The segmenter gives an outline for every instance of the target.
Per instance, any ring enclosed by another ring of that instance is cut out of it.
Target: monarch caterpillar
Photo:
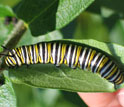
[[[95,49],[84,45],[84,46],[80,44],[75,44],[74,42],[66,41],[68,42],[58,41],[52,41],[50,42],[43,42],[32,45],[23,46],[13,49],[9,51],[8,56],[5,57],[5,62],[8,67],[20,66],[24,64],[28,65],[32,64],[43,63],[43,64],[50,63],[54,64],[57,66],[61,66],[59,65],[64,64],[72,68],[74,68],[78,67],[84,70],[90,70],[94,73],[99,73],[101,76],[102,77],[113,83],[117,85],[120,84],[124,81],[124,77],[122,73],[116,64],[108,55],[101,52]]]

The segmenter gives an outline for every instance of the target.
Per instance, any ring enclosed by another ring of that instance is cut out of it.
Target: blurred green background
[[[51,37],[53,39],[71,38],[78,39],[94,39],[99,41],[108,42],[113,42],[122,45],[124,45],[124,20],[118,18],[118,14],[115,13],[110,9],[103,7],[100,13],[96,11],[91,12],[89,7],[85,12],[83,12],[74,20],[69,24],[59,31],[64,35],[57,38],[54,36],[55,37]],[[20,107],[84,107],[88,106],[86,105],[85,104],[76,93],[63,91],[54,89],[43,89],[32,87],[25,85],[21,85],[13,84],[14,89],[16,94],[17,100],[17,106]],[[0,17],[0,45],[3,44],[4,39],[5,40],[12,30],[14,26],[11,22],[9,25],[5,25],[4,22],[5,22],[5,18],[4,17]],[[22,45],[30,43],[30,41],[26,41],[29,39],[24,39],[24,37],[29,38],[30,38],[31,34],[29,30],[27,30],[27,31],[22,39],[21,40],[19,44],[20,45]],[[18,2],[20,2],[17,0],[11,0],[11,2],[7,2],[10,0],[1,0],[0,2],[5,5],[8,5],[13,6]],[[43,40],[47,40],[50,38],[49,37],[45,36],[47,37],[43,37]],[[1,48],[0,48],[1,51],[3,49]]]

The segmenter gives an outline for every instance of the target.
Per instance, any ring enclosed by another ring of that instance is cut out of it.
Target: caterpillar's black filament
[[[22,64],[27,64],[27,65],[31,64],[44,63],[44,64],[49,63],[55,64],[56,66],[60,66],[61,64],[65,64],[70,67],[73,68],[79,67],[84,70],[90,70],[94,73],[98,73],[109,81],[115,84],[121,84],[124,80],[124,79],[123,75],[118,67],[114,61],[113,61],[106,55],[101,52],[98,51],[89,47],[79,45],[75,45],[72,43],[68,44],[68,43],[61,42],[57,41],[59,42],[43,42],[36,44],[27,46],[23,46],[18,48],[12,49],[10,53],[9,51],[9,56],[6,57],[5,60],[6,65],[10,67],[19,66],[24,65]],[[9,57],[13,55],[15,56],[13,57]]]

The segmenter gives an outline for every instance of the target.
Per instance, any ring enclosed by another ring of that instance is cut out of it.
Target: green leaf
[[[124,5],[123,7],[124,1],[122,0],[95,0],[95,1],[88,9],[89,11],[101,14],[101,10],[104,8],[108,9],[109,10],[113,13],[119,14],[120,16],[120,18],[122,18],[124,14]]]
[[[32,86],[44,88],[54,88],[71,91],[82,92],[110,92],[114,91],[114,85],[110,83],[106,80],[102,78],[98,75],[94,74],[93,73],[84,71],[80,69],[72,69],[65,66],[61,66],[60,68],[57,68],[53,65],[49,64],[43,65],[44,64],[39,64],[37,65],[32,65],[28,68],[24,67],[25,66],[15,69],[17,70],[11,69],[10,72],[11,80],[16,83],[24,83]]]
[[[7,5],[11,7],[13,7],[21,0],[0,0],[0,4]]]
[[[22,38],[18,44],[19,45],[17,46],[26,45],[37,43],[43,41],[48,41],[53,40],[62,39],[63,38],[61,33],[57,30],[49,33],[48,34],[37,37],[33,37],[30,32],[29,29],[27,31]]]
[[[15,16],[15,15],[12,10],[9,6],[1,5],[0,6],[0,17],[11,16]]]
[[[12,87],[11,81],[7,78],[9,77],[5,77],[5,84],[1,86],[0,87],[0,107],[16,107],[16,99],[14,91]]]
[[[115,85],[111,83],[107,80],[103,78],[98,74],[93,74],[92,72],[88,71],[83,71],[83,70],[78,68],[76,69],[72,69],[68,67],[63,65],[60,67],[55,67],[54,65],[50,64],[37,64],[35,65],[30,65],[29,67],[23,66],[15,69],[11,69],[10,71],[10,75],[13,82],[18,83],[22,83],[37,87],[46,88],[55,88],[65,90],[74,91],[79,92],[77,91],[86,92],[111,92],[115,91],[114,86]],[[105,43],[93,40],[69,40],[79,43],[86,44],[92,47],[97,47],[95,48],[101,49],[106,52],[112,55],[113,55],[115,61],[115,58],[118,59],[117,62],[119,65],[120,67],[121,63],[124,63],[124,47],[121,46],[116,44],[109,43]]]
[[[27,22],[30,28],[33,35],[35,36],[49,32],[53,30],[62,28],[63,27],[69,23],[71,21],[77,16],[91,4],[94,0],[46,0],[27,0],[23,0],[19,5],[17,8],[17,16]]]

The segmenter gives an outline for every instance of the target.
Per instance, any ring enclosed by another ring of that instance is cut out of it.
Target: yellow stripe
[[[8,62],[7,61],[7,57],[5,60],[6,65],[9,66],[10,66]]]
[[[9,61],[8,61],[11,67],[12,66],[14,65]],[[9,60],[9,57],[5,58],[8,60]]]
[[[122,75],[120,76],[123,78],[121,78],[119,82],[118,80],[119,84],[123,82],[124,80],[124,76]]]
[[[60,64],[64,63],[63,62],[66,51],[66,47],[67,45],[66,44],[62,44],[62,51]]]
[[[65,58],[64,63],[66,66],[67,64],[67,60]]]
[[[51,55],[50,61],[52,65],[53,63],[53,57]]]
[[[17,48],[14,49],[18,55],[18,57],[22,58],[21,57],[19,51],[18,52]]]
[[[115,67],[110,73],[107,77],[104,77],[107,79],[113,75],[117,70],[117,66],[115,66]]]
[[[9,58],[12,62],[15,66],[16,64],[16,62],[12,59],[14,58],[10,57]]]
[[[24,63],[24,59],[22,54],[22,50],[23,50],[21,46],[19,49],[18,47],[20,54],[21,52],[21,58],[23,65]]]
[[[29,46],[27,46],[27,50],[29,59],[29,64],[31,64],[31,55],[30,51]]]
[[[120,78],[121,76],[122,78],[119,79],[121,80],[117,81],[117,84],[119,84],[123,82],[123,80],[124,82],[123,77],[121,74]]]
[[[28,49],[30,54],[29,55],[29,59],[31,64],[33,64],[31,53],[32,49],[31,51],[31,47],[30,45]]]
[[[29,56],[30,54],[29,50],[29,46],[25,46],[26,51],[26,55],[27,59],[26,57],[27,62],[26,60],[27,64],[30,64],[30,60]]]
[[[105,64],[105,62],[106,64],[109,59],[107,58],[109,57],[105,57],[101,62],[98,68],[97,73],[99,73],[102,68]]]
[[[97,51],[93,50],[90,56],[88,64],[88,69],[90,68],[91,60],[92,62],[94,55],[97,53],[95,52]]]
[[[8,54],[8,55],[12,55],[10,51]]]
[[[8,61],[10,65],[14,66],[15,64],[16,66],[16,61],[14,64],[13,61],[14,62],[12,58],[13,57],[6,57],[6,61],[7,60],[11,59],[12,61],[12,62]],[[8,55],[12,55],[10,51],[8,54]]]
[[[42,60],[40,55],[38,56],[38,60],[40,63],[42,63]],[[39,50],[38,51],[40,51],[40,46],[39,46]],[[40,44],[39,44],[40,45]]]
[[[17,51],[17,48],[15,48],[16,53],[17,53],[19,58],[21,59],[20,62],[21,63],[25,64],[24,63],[24,60],[20,49],[19,47]]]
[[[80,46],[79,45],[77,49],[76,60],[74,65],[75,67],[78,63],[79,58],[82,47]]]
[[[78,63],[78,67],[80,67],[80,63]]]
[[[38,63],[38,57],[39,57],[37,44],[35,44],[34,47],[35,47],[36,57],[36,63]]]
[[[16,64],[15,59],[14,61],[12,57],[9,57],[9,58],[15,66]]]
[[[114,81],[118,84],[122,82],[123,82],[123,75],[120,75],[116,81]]]
[[[47,60],[48,64],[50,62],[51,52],[51,43],[49,43],[47,44],[48,48],[48,62]]]

